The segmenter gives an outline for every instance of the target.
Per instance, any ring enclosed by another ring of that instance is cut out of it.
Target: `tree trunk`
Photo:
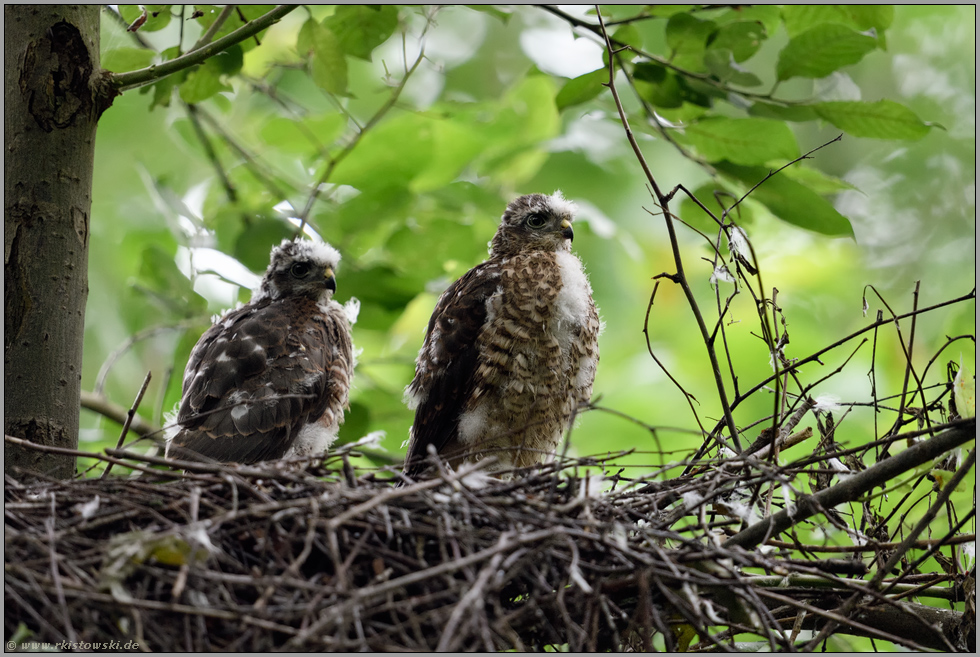
[[[99,6],[6,5],[4,41],[5,219],[4,419],[5,433],[46,445],[73,448],[77,447],[84,316],[87,293],[87,256],[96,129],[98,118],[112,94],[105,94],[99,59]],[[75,458],[49,454],[5,444],[5,472],[19,478],[27,471],[63,479],[75,474]]]

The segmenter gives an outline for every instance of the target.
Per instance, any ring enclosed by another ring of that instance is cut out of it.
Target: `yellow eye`
[[[535,229],[539,229],[544,227],[547,223],[547,219],[544,215],[537,213],[528,216],[526,220],[526,225],[530,228]]]

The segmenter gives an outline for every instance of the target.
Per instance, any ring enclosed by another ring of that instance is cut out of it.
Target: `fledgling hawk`
[[[332,299],[340,254],[328,244],[285,240],[271,251],[271,262],[256,293],[246,305],[225,314],[205,332],[192,351],[184,374],[182,397],[177,418],[179,429],[167,443],[167,457],[242,463],[323,453],[334,441],[344,416],[354,364],[349,322],[343,307]]]
[[[404,470],[412,478],[424,470],[430,444],[453,467],[492,455],[498,458],[494,470],[535,465],[553,454],[580,405],[590,400],[599,354],[597,340],[602,327],[580,259],[571,253],[573,206],[557,191],[552,196],[533,194],[519,197],[508,205],[490,245],[490,258],[467,273],[445,291],[435,307],[417,360],[415,378],[406,389],[406,398],[415,413]]]

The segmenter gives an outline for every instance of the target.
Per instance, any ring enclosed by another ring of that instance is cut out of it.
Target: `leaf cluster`
[[[799,157],[801,152],[791,124],[821,120],[854,137],[912,141],[924,137],[931,127],[906,106],[891,100],[829,100],[788,82],[800,78],[811,80],[835,76],[886,46],[885,33],[894,18],[892,6],[829,6],[760,6],[731,8],[681,6],[608,9],[616,25],[611,37],[621,69],[641,106],[632,112],[635,128],[665,137],[717,174],[694,193],[705,202],[722,195],[739,197],[765,177],[768,169]],[[831,236],[854,236],[850,222],[824,196],[848,186],[811,168],[797,167],[775,175],[753,198],[775,216],[794,225]],[[600,96],[609,80],[605,67],[569,80],[558,93],[557,104],[563,110]],[[692,205],[681,211],[685,219],[704,226]],[[767,53],[779,48],[774,69]]]

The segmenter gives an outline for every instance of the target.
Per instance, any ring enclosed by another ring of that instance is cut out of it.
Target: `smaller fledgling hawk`
[[[342,306],[332,299],[340,254],[328,244],[285,240],[271,251],[271,262],[256,293],[246,305],[225,314],[205,332],[192,351],[184,374],[182,397],[177,418],[179,429],[168,442],[166,455],[173,458],[241,463],[323,453],[333,442],[344,417],[354,365],[349,321]]]
[[[451,285],[438,300],[417,359],[415,377],[406,390],[407,402],[416,410],[404,470],[408,476],[417,476],[425,467],[430,445],[454,467],[492,455],[497,458],[496,470],[533,465],[552,456],[579,407],[590,400],[599,355],[597,339],[602,328],[580,260],[571,253],[573,206],[558,192],[551,196],[530,194],[510,202],[490,246],[490,257]]]

